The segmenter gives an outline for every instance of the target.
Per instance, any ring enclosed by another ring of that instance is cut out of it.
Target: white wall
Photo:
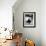
[[[44,15],[44,12],[45,12],[45,6],[44,5],[45,5],[45,0],[23,0],[20,4],[16,3],[13,8],[14,18],[15,19],[14,25],[15,24],[15,30],[18,30],[18,32],[22,32],[23,33],[23,36],[25,38],[31,39],[35,41],[36,46],[46,46],[45,42],[46,43],[46,41],[45,41],[46,39],[45,39],[46,37],[45,36],[46,33],[45,33],[46,32],[45,30],[46,30],[45,26],[46,27],[46,21],[45,21],[46,20],[45,18],[46,17],[46,14]],[[23,12],[34,12],[35,11],[36,12],[36,28],[23,28]],[[18,7],[16,7],[16,4],[17,4]],[[43,34],[45,34],[43,35]],[[43,44],[41,45],[41,44]],[[19,2],[19,1],[18,1]],[[44,31],[43,30],[44,30]],[[43,32],[44,32],[44,33]],[[44,38],[43,38],[44,37]],[[44,39],[44,40],[43,40]],[[43,41],[44,41],[44,42]]]
[[[12,28],[12,8],[13,4],[17,1],[15,0],[0,0],[0,27],[6,27],[10,29]]]
[[[41,5],[41,17],[40,22],[41,20],[40,24],[41,22],[40,26],[41,24],[41,34],[42,46],[46,46],[46,0],[42,0]]]
[[[0,28],[2,25],[3,27],[8,27],[10,29],[12,28],[12,7],[14,5],[14,10],[15,12],[14,13],[15,13],[15,28],[16,28],[16,30],[18,30],[19,32],[22,32],[24,35],[25,38],[27,37],[28,39],[33,39],[36,42],[37,46],[40,46],[39,44],[41,44],[42,43],[42,46],[46,46],[46,36],[45,35],[46,35],[46,0],[41,0],[41,1],[40,0],[23,0],[22,3],[20,3],[21,5],[19,5],[17,6],[17,5],[15,6],[14,3],[17,4],[15,3],[16,2],[16,0],[0,0]],[[35,11],[36,12],[36,28],[23,28],[23,13],[24,11],[30,11],[31,12],[31,11]],[[27,34],[29,35],[27,36]],[[28,33],[26,34],[26,33]],[[20,1],[19,1],[20,2]],[[18,3],[19,4],[19,3]],[[17,8],[17,9],[16,9]],[[41,15],[40,15],[41,14]]]

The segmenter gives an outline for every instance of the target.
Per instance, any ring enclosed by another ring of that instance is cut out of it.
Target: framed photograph
[[[36,12],[24,12],[23,15],[23,27],[29,27],[33,28],[36,27]]]

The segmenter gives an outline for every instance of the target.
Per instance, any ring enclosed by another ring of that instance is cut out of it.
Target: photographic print
[[[36,27],[36,12],[24,12],[23,15],[23,27]]]

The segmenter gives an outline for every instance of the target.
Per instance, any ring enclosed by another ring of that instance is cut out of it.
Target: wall
[[[41,17],[40,21],[41,25],[40,23],[41,29],[41,31],[40,29],[41,33],[41,34],[42,46],[46,46],[46,0],[42,0],[41,3]]]
[[[13,4],[17,1],[15,0],[0,0],[0,27],[6,27],[10,29],[12,29],[12,8]]]
[[[18,30],[18,32],[22,32],[23,33],[23,36],[25,40],[27,38],[28,39],[34,40],[34,42],[35,42],[36,46],[46,46],[46,44],[45,44],[45,40],[42,40],[46,38],[44,35],[46,35],[44,33],[46,32],[45,30],[46,30],[45,28],[46,27],[45,25],[46,25],[45,23],[46,21],[45,20],[46,15],[45,16],[43,10],[45,6],[44,6],[45,4],[44,3],[45,3],[45,1],[43,2],[43,0],[23,0],[21,3],[18,4],[18,3],[15,3],[13,7],[13,14],[14,14],[14,19],[15,21],[14,21],[14,24],[15,24],[15,30]],[[23,12],[34,12],[35,11],[36,12],[36,28],[23,28]],[[18,2],[20,2],[19,0]],[[45,37],[43,38],[43,36]],[[43,6],[44,6],[44,7]],[[45,11],[45,10],[44,10]],[[43,16],[44,15],[44,16]],[[44,23],[43,22],[44,22]],[[43,30],[44,30],[44,31]],[[44,32],[44,33],[43,32]],[[44,35],[43,35],[44,34]],[[42,39],[43,38],[43,39]],[[44,41],[44,42],[43,42]],[[41,45],[42,44],[42,45]]]
[[[0,0],[0,28],[2,25],[3,27],[8,27],[10,29],[12,28],[12,7],[14,3],[16,4],[14,6],[13,9],[15,9],[13,10],[14,11],[14,15],[15,15],[15,28],[16,28],[16,30],[18,30],[18,32],[22,32],[24,35],[25,38],[27,37],[28,39],[33,39],[36,42],[37,45],[40,46],[39,44],[41,43],[39,42],[41,40],[42,43],[42,46],[46,46],[46,36],[45,36],[46,35],[46,0],[41,0],[41,2],[40,2],[40,0],[30,0],[28,1],[28,0],[25,0],[25,1],[24,0],[22,2],[21,1],[19,1],[16,3],[16,0]],[[24,11],[36,11],[38,13],[36,14],[37,16],[36,16],[36,28],[23,28],[23,13]],[[41,34],[41,38],[40,38],[40,34]],[[40,15],[40,12],[41,12],[41,15]],[[40,4],[41,3],[41,5]],[[17,4],[19,4],[17,5]],[[26,34],[26,33],[28,33]],[[29,38],[28,37],[29,36]],[[19,2],[19,3],[18,3]],[[21,2],[21,3],[20,2]],[[21,4],[21,5],[20,5]]]

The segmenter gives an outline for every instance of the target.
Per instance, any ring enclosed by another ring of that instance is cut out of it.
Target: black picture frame
[[[23,12],[23,27],[28,28],[35,28],[36,26],[36,12]]]

